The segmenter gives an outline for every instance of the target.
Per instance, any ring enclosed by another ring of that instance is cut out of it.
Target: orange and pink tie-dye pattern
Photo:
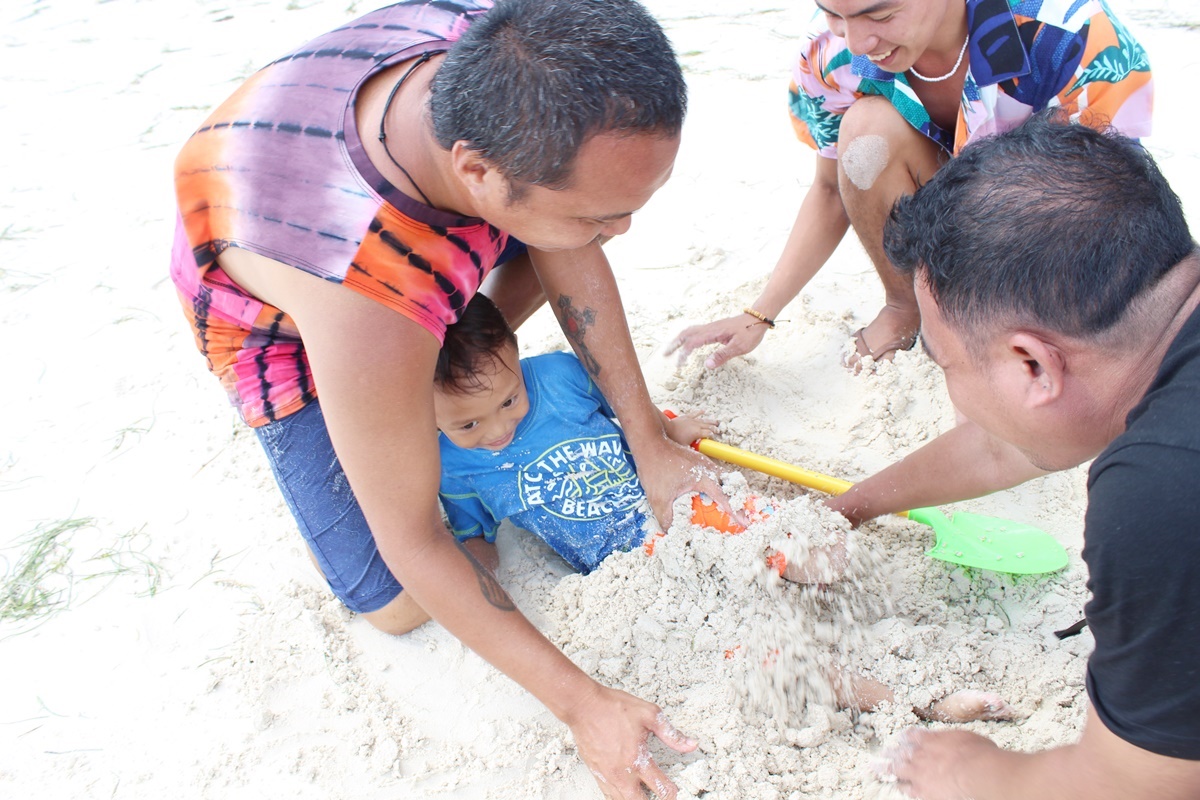
[[[221,270],[216,260],[226,248],[239,247],[344,286],[413,319],[440,340],[506,247],[508,236],[481,220],[463,217],[423,206],[389,185],[365,157],[355,122],[353,100],[364,81],[381,70],[427,52],[446,49],[491,2],[438,0],[426,3],[402,3],[375,11],[320,37],[264,67],[237,90],[191,137],[175,163],[179,216],[170,269],[199,348],[249,425],[258,426],[293,413],[317,395],[298,329],[286,314],[250,295]]]

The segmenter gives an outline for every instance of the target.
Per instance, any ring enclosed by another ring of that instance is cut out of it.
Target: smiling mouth
[[[892,49],[881,54],[875,55],[869,55],[867,56],[870,61],[877,63],[884,61],[890,57],[894,53],[896,48],[892,48]]]
[[[499,449],[511,442],[515,433],[515,430],[510,432],[500,439],[486,443],[485,446],[489,448]]]

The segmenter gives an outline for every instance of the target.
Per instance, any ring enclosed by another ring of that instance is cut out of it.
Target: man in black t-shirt
[[[1200,799],[1200,543],[1200,258],[1177,199],[1148,154],[1135,141],[1042,115],[1011,132],[970,145],[911,197],[897,203],[884,236],[891,262],[914,275],[926,352],[944,369],[951,400],[969,421],[856,487],[833,505],[856,521],[898,509],[975,495],[1002,473],[1024,480],[1033,469],[1062,470],[1095,457],[1089,475],[1084,551],[1092,597],[1085,610],[1096,644],[1087,668],[1088,718],[1078,743],[1035,753],[1006,752],[977,734],[912,729],[889,751],[884,770],[910,796],[929,800],[1154,798],[1160,800]]]

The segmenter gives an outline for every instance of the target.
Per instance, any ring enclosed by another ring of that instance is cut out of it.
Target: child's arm
[[[716,433],[718,424],[716,420],[703,415],[703,412],[694,411],[674,416],[667,416],[665,424],[667,434],[675,442],[687,446],[702,438],[710,438]]]

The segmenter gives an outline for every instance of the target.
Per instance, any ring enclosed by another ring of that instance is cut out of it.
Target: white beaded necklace
[[[909,68],[909,71],[916,77],[925,82],[939,82],[947,80],[956,74],[963,60],[969,41],[969,33],[963,44],[957,59],[951,70],[944,75],[937,77],[927,77],[918,72],[914,66]]]

